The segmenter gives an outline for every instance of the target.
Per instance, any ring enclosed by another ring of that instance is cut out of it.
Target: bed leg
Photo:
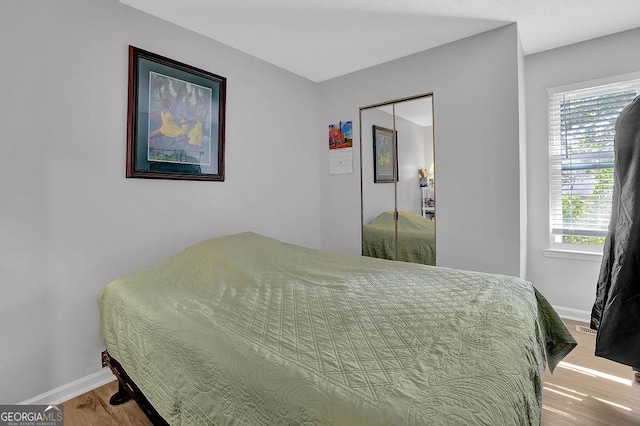
[[[113,406],[120,405],[130,401],[132,399],[131,396],[123,384],[118,379],[118,391],[110,397],[109,403]]]

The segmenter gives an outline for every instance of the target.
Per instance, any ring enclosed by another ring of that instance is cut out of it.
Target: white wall
[[[527,260],[528,238],[527,226],[528,220],[528,208],[527,204],[528,188],[529,183],[527,180],[527,121],[526,117],[525,58],[519,33],[518,35],[518,106],[519,128],[519,160],[520,168],[519,172],[520,186],[520,275],[521,278],[526,278],[527,272]]]
[[[516,24],[512,24],[489,32],[321,83],[320,102],[320,123],[325,130],[326,124],[340,120],[352,120],[357,124],[359,107],[430,92],[434,92],[434,110],[437,216],[437,265],[516,275],[520,275],[519,136],[518,103],[518,45]],[[328,151],[323,143],[320,153],[320,169],[323,205],[322,212],[322,248],[360,254],[360,182],[358,157],[354,155],[354,173],[350,175],[328,175]],[[359,152],[358,126],[354,125],[354,151]]]
[[[548,139],[548,105],[547,88],[593,80],[640,71],[640,57],[637,53],[637,48],[640,44],[640,28],[625,32],[525,57],[526,76],[528,147],[528,241],[527,278],[533,282],[554,305],[569,308],[566,312],[572,314],[571,310],[582,311],[572,313],[587,320],[595,297],[595,287],[601,260],[590,261],[554,258],[546,258],[541,251],[549,246],[549,214]]]
[[[2,287],[0,311],[0,403],[17,403],[99,370],[99,353],[103,349],[97,300],[100,290],[112,279],[154,263],[199,240],[248,229],[293,243],[320,247],[320,207],[318,165],[318,85],[262,61],[111,0],[60,0],[36,2],[3,2],[0,17],[0,79],[2,86],[0,109],[0,280]],[[227,77],[226,183],[131,179],[125,179],[128,49],[130,44]]]

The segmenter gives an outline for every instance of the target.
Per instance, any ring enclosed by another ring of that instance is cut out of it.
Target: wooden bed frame
[[[125,371],[121,364],[113,358],[105,351],[102,355],[102,362],[109,367],[118,380],[118,391],[110,398],[109,403],[114,406],[123,404],[133,399],[152,423],[154,425],[169,426],[169,423],[164,420],[147,399],[142,392]]]

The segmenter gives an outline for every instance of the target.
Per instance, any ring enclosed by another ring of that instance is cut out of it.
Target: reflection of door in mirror
[[[360,108],[360,131],[362,196],[362,255],[387,259],[435,265],[436,254],[435,245],[435,222],[436,216],[434,162],[433,119],[432,95],[425,95]],[[390,146],[394,151],[389,155],[386,150]],[[388,176],[391,169],[394,175]]]

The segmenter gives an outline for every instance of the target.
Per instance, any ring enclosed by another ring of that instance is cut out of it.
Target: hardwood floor
[[[110,406],[109,399],[117,390],[117,382],[114,381],[103,386],[79,396],[64,403],[64,422],[65,426],[121,426],[151,426],[152,424],[134,401],[129,402],[119,406]]]
[[[568,355],[551,375],[547,369],[544,377],[542,425],[549,426],[577,425],[586,426],[612,426],[640,425],[640,383],[635,381],[632,368],[605,359],[594,356],[595,336],[576,331],[576,325],[589,325],[568,320],[564,321],[578,343],[577,347]]]
[[[585,324],[564,320],[579,344],[551,374],[546,370],[544,376],[542,426],[562,426],[566,425],[595,426],[623,426],[640,425],[640,383],[636,382],[631,368],[594,356],[595,336],[588,334],[577,332],[575,326]],[[148,426],[152,425],[134,401],[116,407],[110,406],[108,402],[111,395],[116,392],[117,386],[115,381],[77,397],[64,403],[65,426],[122,425]]]

